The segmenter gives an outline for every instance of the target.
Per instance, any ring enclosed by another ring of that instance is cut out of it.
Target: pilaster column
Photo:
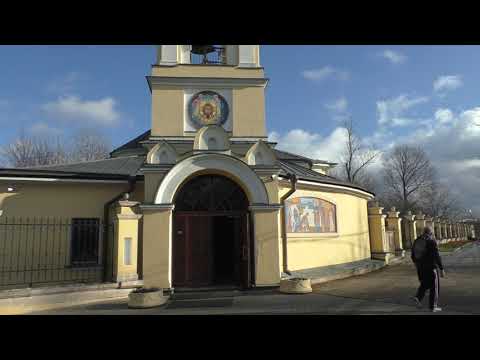
[[[382,260],[388,263],[391,256],[388,252],[388,246],[386,236],[385,221],[386,215],[383,215],[383,207],[379,206],[378,202],[374,202],[372,206],[368,207],[368,215],[369,225],[370,241],[372,258],[375,259]]]
[[[164,289],[172,289],[172,232],[173,214],[174,204],[144,204],[139,207],[143,213],[143,276],[144,286],[150,288],[152,287]]]
[[[254,234],[254,249],[255,253],[251,254],[255,262],[254,272],[255,287],[274,286],[279,286],[281,277],[280,258],[281,251],[279,238],[281,238],[280,225],[280,213],[282,206],[278,204],[268,204],[266,205],[253,205],[248,208],[252,215]],[[294,264],[287,258],[289,270],[295,270]],[[288,238],[287,240],[287,252],[288,250]]]
[[[112,259],[112,273],[114,282],[122,282],[138,280],[138,239],[139,221],[143,216],[136,213],[134,209],[140,203],[132,201],[123,200],[117,202],[115,209],[114,228]]]
[[[394,231],[395,247],[395,251],[397,256],[405,257],[405,250],[403,249],[402,238],[401,222],[402,220],[399,216],[400,212],[396,211],[395,207],[392,207],[390,211],[387,213],[386,224],[387,229]]]

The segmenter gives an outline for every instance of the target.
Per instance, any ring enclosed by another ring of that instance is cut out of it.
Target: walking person
[[[432,312],[438,312],[443,310],[438,305],[440,286],[439,276],[443,278],[445,274],[441,258],[439,252],[438,247],[431,228],[427,226],[424,230],[424,233],[416,239],[412,247],[411,253],[411,257],[416,267],[420,285],[416,294],[412,299],[419,308],[423,305],[421,303],[427,290],[429,290],[429,307]]]

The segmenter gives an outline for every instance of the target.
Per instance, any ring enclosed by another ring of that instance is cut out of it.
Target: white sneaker
[[[435,307],[430,311],[435,312],[441,312],[442,310],[443,309],[439,307]]]
[[[422,308],[422,305],[420,301],[417,297],[412,297],[411,299],[413,300],[417,308],[420,308],[418,309]]]

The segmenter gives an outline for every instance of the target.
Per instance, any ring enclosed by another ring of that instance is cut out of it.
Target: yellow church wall
[[[152,90],[152,123],[151,132],[152,136],[184,136],[184,118],[183,114],[184,104],[184,90],[181,88],[156,88]]]
[[[233,89],[233,136],[240,137],[262,137],[266,136],[265,113],[265,108],[264,89],[261,87],[248,87],[250,88]],[[248,112],[244,110],[248,108]]]
[[[336,192],[318,191],[307,189],[302,189],[300,185],[299,188],[289,199],[297,197],[313,197],[322,199],[336,204],[337,220],[337,233],[333,234],[327,233],[323,234],[287,233],[288,253],[288,267],[291,271],[351,262],[370,258],[370,246],[367,207],[367,200],[353,195]],[[290,188],[280,188],[280,196],[286,193]],[[283,259],[280,255],[280,264]]]
[[[232,117],[233,127],[232,136],[237,137],[266,137],[264,89],[261,87],[246,87],[244,88],[235,88],[232,92]],[[186,135],[184,132],[184,89],[179,87],[156,87],[152,91],[152,136],[182,136]],[[243,110],[248,108],[248,112]]]
[[[263,68],[239,68],[235,66],[208,65],[194,64],[181,64],[183,65],[171,66],[156,66],[152,67],[152,76],[171,77],[194,77],[217,78],[264,78],[264,72]]]

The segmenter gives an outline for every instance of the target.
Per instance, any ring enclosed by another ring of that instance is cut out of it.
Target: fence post
[[[431,231],[432,229],[432,234],[435,239],[436,237],[436,233],[435,222],[433,218],[434,217],[429,216],[425,216],[426,226],[430,227]]]
[[[369,229],[371,250],[372,258],[385,261],[388,264],[391,254],[388,253],[388,248],[386,240],[385,225],[385,221],[386,215],[383,215],[383,207],[379,206],[378,202],[374,202],[368,209]]]
[[[401,221],[403,220],[399,216],[400,212],[396,211],[396,207],[392,207],[388,213],[388,217],[386,219],[387,226],[390,230],[394,231],[395,246],[395,250],[396,256],[405,257],[405,250],[403,249],[402,240]]]
[[[137,258],[138,254],[138,239],[139,221],[142,215],[136,213],[134,209],[139,203],[134,201],[122,200],[117,202],[115,209],[113,244],[113,282],[122,282],[138,280]]]
[[[414,241],[417,237],[416,228],[416,224],[415,215],[412,215],[411,211],[408,211],[406,215],[402,216],[405,222],[405,229],[407,229],[407,232],[405,238],[404,244],[404,248],[409,249],[410,249]]]
[[[415,218],[416,222],[416,232],[417,236],[419,236],[423,233],[426,226],[426,222],[425,215],[420,211],[418,211]]]

